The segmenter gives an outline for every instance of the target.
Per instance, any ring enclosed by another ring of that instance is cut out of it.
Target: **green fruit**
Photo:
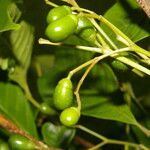
[[[56,22],[52,22],[51,25],[50,23],[46,29],[45,33],[47,37],[48,37],[50,41],[55,42],[60,42],[64,40],[68,37],[74,33],[77,27],[78,19],[76,15],[71,14],[69,15],[68,15],[60,19],[55,21]]]
[[[57,20],[62,18],[67,15],[72,13],[71,8],[68,6],[65,5],[61,6],[51,9],[48,14],[46,20],[47,18],[47,23],[51,23]]]
[[[121,62],[117,60],[115,60],[111,63],[114,68],[121,71],[127,71],[128,70],[128,66]]]
[[[96,39],[96,32],[94,28],[87,28],[89,29],[82,30],[79,35],[81,38],[91,43],[95,43]]]
[[[60,120],[63,125],[67,126],[71,126],[75,125],[78,121],[80,116],[80,114],[79,110],[75,107],[69,107],[71,108],[67,108],[63,111],[62,112],[60,116]]]
[[[9,145],[10,143],[11,148],[21,150],[32,150],[36,149],[36,145],[31,141],[25,137],[24,137],[20,135],[15,134],[15,135],[10,136],[9,141]]]
[[[0,150],[9,150],[9,148],[8,144],[2,141],[0,141]]]
[[[71,80],[67,78],[63,78],[65,79],[60,80],[55,89],[53,99],[54,97],[54,104],[57,109],[62,110],[72,105],[73,99],[73,89]]]
[[[84,17],[79,17],[78,22],[78,26],[76,30],[76,34],[83,39],[89,42],[94,43],[95,43],[96,39],[96,32],[94,28],[92,23],[91,22],[88,18],[83,16]]]
[[[93,24],[91,22],[88,18],[83,16],[84,17],[79,17],[78,21],[78,25],[76,31],[77,34],[81,34],[79,33],[84,30],[89,28],[93,28]]]
[[[44,102],[44,104],[43,102],[40,106],[40,111],[45,114],[49,115],[53,115],[56,114],[55,110],[48,105],[48,104]]]

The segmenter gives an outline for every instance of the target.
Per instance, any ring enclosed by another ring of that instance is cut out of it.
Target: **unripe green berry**
[[[71,8],[68,6],[65,5],[61,6],[51,9],[48,14],[46,20],[47,18],[47,22],[48,24],[53,22],[64,17],[65,16],[72,13]]]
[[[60,120],[63,125],[67,126],[71,126],[75,125],[78,121],[80,117],[80,113],[78,109],[75,107],[71,107],[69,108],[65,108],[67,109],[63,110],[60,116]]]
[[[54,105],[57,109],[62,110],[72,105],[73,99],[73,94],[72,83],[70,79],[66,78],[65,78],[61,80],[60,80],[55,89],[53,97],[54,99]]]
[[[25,137],[22,136],[17,134],[13,134],[15,135],[10,136],[9,141],[9,143],[12,149],[17,149],[20,150],[18,149],[25,150],[32,150],[36,149],[36,145],[31,141]]]
[[[86,17],[82,16],[83,17],[78,17],[78,25],[75,33],[81,38],[93,44],[95,43],[96,39],[96,32],[94,27],[90,20]]]
[[[40,106],[40,111],[45,114],[48,115],[52,115],[56,114],[55,110],[48,105],[48,104],[44,102],[44,104],[43,102]]]
[[[95,43],[96,39],[96,32],[94,28],[88,28],[80,32],[79,36],[83,39],[91,43]]]
[[[91,28],[93,28],[93,25],[90,20],[86,17],[82,16],[83,17],[79,17],[78,20],[78,25],[76,31],[77,34],[81,34],[79,33],[86,29]]]
[[[71,14],[69,15],[68,15],[64,17],[49,24],[47,28],[46,29],[45,33],[47,37],[48,37],[50,41],[55,42],[60,42],[64,40],[74,33],[77,27],[78,19],[76,15]]]
[[[114,68],[121,71],[127,71],[128,70],[128,66],[125,64],[117,60],[115,60],[111,63]]]

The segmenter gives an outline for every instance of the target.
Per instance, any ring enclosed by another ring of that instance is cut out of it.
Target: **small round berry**
[[[117,60],[114,60],[111,64],[113,67],[114,68],[121,71],[127,71],[128,70],[128,66],[125,64]]]
[[[43,102],[40,106],[40,111],[44,114],[48,115],[52,115],[56,114],[56,111],[47,104],[48,103]]]
[[[17,134],[13,134],[15,135],[10,136],[9,141],[9,143],[12,149],[21,149],[28,150],[32,150],[36,149],[36,145],[31,141],[25,137]]]
[[[60,116],[60,120],[63,125],[67,126],[71,126],[75,125],[78,121],[80,117],[80,113],[78,109],[75,107],[71,107],[69,108],[65,108],[67,109],[63,110]]]
[[[88,28],[86,29],[81,31],[79,35],[79,37],[80,37],[85,40],[91,43],[94,43],[96,40],[96,32],[94,28]]]

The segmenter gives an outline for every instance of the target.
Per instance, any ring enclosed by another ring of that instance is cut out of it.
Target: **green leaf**
[[[111,7],[104,15],[105,18],[107,19],[124,33],[135,42],[136,42],[150,36],[149,28],[150,24],[150,20],[143,14],[141,10],[138,6],[136,2],[137,1],[129,0],[123,1],[119,0],[116,4]],[[115,41],[116,38],[111,30],[106,27],[106,26],[102,24],[102,27],[109,36]]]
[[[42,127],[42,133],[45,143],[46,143],[50,146],[59,147],[61,146],[66,147],[71,141],[75,134],[75,129],[70,128],[63,126],[56,126],[53,124],[49,122],[45,123]]]
[[[34,29],[31,25],[24,21],[23,20],[20,24],[21,26],[19,30],[12,31],[10,36],[10,40],[12,47],[12,51],[15,57],[19,63],[20,66],[25,70],[27,70],[30,64],[30,62],[32,51],[34,36]]]
[[[93,117],[101,119],[111,120],[118,121],[129,124],[137,125],[137,122],[134,116],[127,105],[125,104],[116,104],[118,103],[114,100],[109,99],[109,98],[97,96],[89,96],[87,97],[83,97],[82,100],[82,114],[84,115]]]
[[[105,63],[100,63],[102,64],[95,65],[95,67],[92,72],[94,74],[92,75],[96,77],[95,81],[96,80],[98,82],[94,83],[96,87],[97,87],[100,92],[109,93],[111,93],[117,90],[119,86],[118,81],[116,76],[110,66]]]
[[[13,121],[15,124],[24,130],[36,137],[37,137],[36,125],[35,124],[33,114],[31,110],[31,108],[27,100],[24,96],[23,93],[19,87],[15,85],[8,83],[0,83],[0,111]]]
[[[55,64],[57,67],[56,69],[60,71],[65,71],[71,68],[72,69],[76,67],[78,66],[76,65],[80,65],[85,62],[92,58],[92,57],[94,54],[90,52],[86,51],[87,52],[78,49],[72,48],[74,47],[68,48],[62,47],[58,47],[55,49],[55,53],[56,59]],[[66,42],[65,40],[65,44],[82,45],[86,45],[84,44],[88,45],[87,42],[84,41],[75,36],[71,36]]]
[[[0,32],[2,32],[10,30],[18,29],[20,26],[20,25],[13,22],[9,12],[10,7],[11,9],[10,4],[11,6],[12,2],[11,0],[0,0],[0,12],[1,10],[0,17]]]
[[[17,64],[15,67],[13,73],[11,70],[9,73],[9,78],[14,81],[18,83],[24,90],[27,83],[26,80],[26,75],[28,68],[30,64],[32,51],[34,39],[34,29],[31,25],[24,21],[23,20],[20,24],[21,26],[19,30],[12,31],[10,36],[10,40],[12,48],[13,55],[15,56]]]

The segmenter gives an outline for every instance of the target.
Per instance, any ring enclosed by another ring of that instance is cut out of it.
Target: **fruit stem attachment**
[[[84,81],[86,77],[90,71],[95,65],[96,64],[101,60],[110,56],[116,54],[127,51],[129,50],[123,49],[120,50],[112,51],[102,55],[94,58],[89,61],[88,61],[90,65],[85,72],[79,81],[77,85],[76,89],[74,93],[75,94],[78,106],[78,109],[81,110],[81,102],[79,92],[80,88]],[[74,70],[77,71],[79,70]],[[80,67],[79,69],[81,69]],[[82,68],[82,65],[81,66]]]
[[[110,49],[105,49],[107,50],[103,49],[103,51],[101,48],[95,47],[90,47],[78,45],[68,45],[61,43],[55,43],[51,42],[48,40],[41,38],[39,40],[39,44],[44,44],[49,45],[60,46],[76,48],[81,50],[93,52],[99,53],[103,53],[103,52],[105,53],[113,50]],[[136,69],[148,75],[150,75],[150,70],[139,64],[138,64],[131,60],[125,57],[117,57],[116,59]],[[85,67],[80,67],[80,66],[76,68],[76,72],[75,70],[70,71],[70,75],[69,75],[70,77],[75,73],[82,69],[83,68]],[[88,64],[89,60],[86,65],[86,63],[85,63],[82,65],[86,67]],[[130,50],[130,47],[125,47],[127,48],[122,48],[125,49]]]
[[[94,25],[97,30],[98,32],[99,30],[99,34],[101,34],[108,42],[112,48],[117,49],[118,49],[116,45],[114,43],[109,37],[97,23],[94,19],[91,19],[92,24]]]
[[[51,45],[56,46],[61,46],[69,48],[76,48],[81,50],[93,52],[98,53],[102,53],[102,49],[98,47],[93,47],[78,45],[72,45],[61,43],[62,42],[56,43],[52,42],[46,39],[41,38],[38,40],[39,44]]]

